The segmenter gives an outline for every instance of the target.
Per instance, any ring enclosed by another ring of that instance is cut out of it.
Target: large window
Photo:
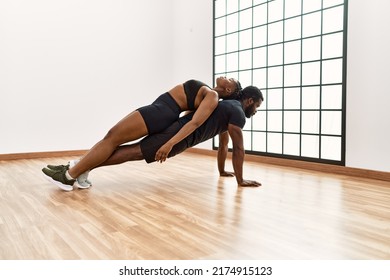
[[[248,121],[244,129],[245,150],[249,153],[345,165],[345,94],[346,64],[346,26],[347,0],[276,0],[272,1],[256,0],[214,0],[214,75],[238,78],[243,86],[254,85],[262,90],[265,100],[256,115]],[[218,146],[218,141],[214,141],[214,148]]]

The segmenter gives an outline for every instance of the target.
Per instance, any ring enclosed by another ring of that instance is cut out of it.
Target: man
[[[218,154],[218,165],[221,176],[228,176],[233,174],[224,171],[224,162],[226,158],[227,148],[227,138],[229,133],[233,143],[233,157],[232,157],[234,173],[239,186],[261,186],[259,182],[243,179],[244,148],[242,130],[246,122],[245,118],[249,118],[254,115],[264,99],[262,93],[257,87],[251,86],[244,88],[237,100],[226,100],[220,101],[217,107],[208,119],[190,135],[172,147],[167,157],[172,157],[182,152],[188,148],[194,146],[219,134],[221,141],[222,145]],[[144,138],[140,142],[133,144],[119,146],[106,161],[98,166],[104,166],[118,164],[128,161],[140,160],[144,159],[148,163],[156,161],[163,161],[166,159],[160,157],[156,154],[160,147],[170,139],[187,123],[191,120],[193,113],[182,117],[168,128],[160,133],[150,135]],[[46,177],[61,188],[65,190],[72,190],[61,187],[64,175],[68,166],[53,168],[43,168],[42,170]],[[74,181],[68,179],[67,185],[72,185]]]

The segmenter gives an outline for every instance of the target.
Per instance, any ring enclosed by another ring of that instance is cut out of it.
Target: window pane
[[[266,3],[270,0],[253,0],[253,5],[258,5],[259,4]]]
[[[225,55],[215,56],[215,72],[218,73],[222,73],[226,72],[226,57]]]
[[[230,0],[225,2],[227,2],[227,13],[230,13],[238,11],[239,5],[238,6],[239,0]]]
[[[315,111],[303,111],[302,114],[302,133],[318,134],[319,132],[319,112]]]
[[[215,49],[215,53],[216,55],[221,54],[226,52],[226,37],[224,36],[219,37],[215,38],[215,45],[214,43]]]
[[[336,34],[327,35],[323,36],[323,40],[322,57],[323,59],[330,58],[341,57],[343,54],[343,33],[334,33]]]
[[[272,67],[268,68],[268,86],[269,88],[276,87],[282,87],[283,85],[283,67]]]
[[[285,36],[284,40],[286,41],[293,40],[301,38],[301,17],[297,17],[295,18],[289,19],[285,21]]]
[[[227,54],[227,68],[226,66],[227,71],[237,71],[238,69],[238,53]]]
[[[245,131],[251,131],[252,129],[252,120],[250,119],[251,120],[247,120],[242,130]]]
[[[321,137],[321,158],[324,159],[335,160],[340,161],[341,159],[341,138],[339,137],[330,137],[325,136]]]
[[[299,133],[300,131],[300,111],[285,111],[284,114],[284,132],[290,132]]]
[[[238,31],[238,13],[236,13],[227,16],[227,33],[234,32]]]
[[[256,130],[260,130],[265,131],[266,129],[266,112],[264,111],[259,111],[252,117],[253,123],[253,129]]]
[[[312,85],[319,84],[320,82],[320,63],[318,62],[314,62],[312,63],[306,63],[302,64],[302,85]]]
[[[340,85],[335,85],[331,86],[323,86],[322,89],[322,109],[341,109],[342,107],[342,86]]]
[[[262,152],[266,152],[266,144],[267,142],[266,137],[266,133],[260,132],[253,132],[253,150],[255,151]]]
[[[253,84],[258,86],[259,88],[264,87],[266,87],[267,84],[266,75],[267,70],[265,69],[256,69],[254,70],[253,71]],[[261,109],[265,104],[263,102]],[[265,93],[262,90],[263,94]]]
[[[335,59],[337,60],[333,60],[323,61],[322,66],[322,81],[324,84],[331,83],[341,83],[342,81],[342,59]]]
[[[300,62],[301,58],[301,41],[292,41],[294,42],[286,43],[285,42],[284,49],[284,62],[287,63],[293,63]]]
[[[266,26],[262,26],[253,29],[253,46],[256,47],[261,46],[265,46],[267,43],[267,28]]]
[[[268,91],[269,90],[266,89],[262,90],[263,95],[265,99],[265,102],[263,102],[261,108],[260,106],[259,110],[266,110],[267,112],[268,108]]]
[[[250,30],[243,31],[239,33],[239,46],[240,50],[252,48],[252,30],[248,29]]]
[[[319,60],[321,56],[321,41],[320,37],[314,37],[316,38],[304,39],[302,42],[302,60],[305,61]]]
[[[272,90],[268,90],[267,98],[268,104],[268,109],[279,109],[281,110],[283,105],[282,104],[282,89],[274,89]]]
[[[244,29],[250,28],[252,25],[252,9],[247,9],[239,13],[240,16],[239,17],[240,26],[239,27],[241,30]]]
[[[317,136],[306,135],[302,135],[301,142],[301,156],[315,158],[319,158],[319,137]]]
[[[239,3],[239,8],[242,9],[240,10],[245,9],[252,6],[252,0],[240,0]]]
[[[226,17],[221,17],[223,18],[216,19],[215,22],[215,36],[217,36],[226,34]]]
[[[282,131],[282,112],[280,111],[269,111],[268,114],[268,120],[267,118],[268,126],[268,131],[278,131],[276,132]]]
[[[267,152],[272,153],[282,153],[282,134],[278,133],[268,133],[267,150]]]
[[[283,143],[284,145],[283,149],[284,147],[283,153],[288,155],[292,155],[299,156],[300,152],[300,137],[299,135],[291,134],[285,134],[283,135],[284,139]]]
[[[337,5],[345,3],[344,2],[344,0],[323,0],[323,8],[325,8]]]
[[[284,67],[284,86],[299,86],[301,81],[301,66],[300,64],[297,64],[293,65],[288,65]]]
[[[275,65],[279,65],[283,64],[283,44],[276,44],[278,45],[273,45],[268,47],[268,65],[271,66]]]
[[[300,99],[301,101],[300,94],[300,88],[285,88],[284,91],[284,108],[287,109],[300,109]]]
[[[288,18],[293,16],[300,15],[301,13],[301,0],[287,0],[289,1],[285,1],[285,17]]]
[[[253,68],[252,67],[252,50],[246,50],[248,51],[243,51],[239,52],[239,70],[244,70]],[[242,80],[241,83],[243,83]]]
[[[275,1],[270,1],[268,5],[269,5],[268,10],[269,12],[268,17],[268,21],[271,22],[283,19],[283,0],[273,0]]]
[[[216,0],[215,3],[215,17],[219,17],[222,16],[226,14],[226,1],[224,0]]]
[[[343,6],[339,6],[339,7],[332,8],[330,9],[324,10],[323,15],[323,33],[326,33],[343,30],[344,15]]]
[[[306,87],[302,88],[302,109],[319,109],[320,105],[320,87]]]
[[[239,72],[231,72],[227,75],[231,78],[233,78],[238,80],[239,78]]]
[[[247,150],[251,150],[252,148],[252,133],[247,131],[243,131],[244,148]],[[231,142],[230,140],[229,142]]]
[[[322,9],[321,8],[321,0],[303,0],[303,13],[306,13],[314,11]]]
[[[323,111],[322,114],[322,121],[321,126],[322,134],[341,135],[341,133],[342,115],[340,111]]]
[[[226,39],[227,41],[227,52],[231,52],[239,50],[238,49],[238,33],[235,33],[227,35]]]
[[[271,44],[283,42],[283,22],[275,22],[277,23],[269,24],[268,27],[268,44]]]
[[[306,15],[303,16],[303,37],[307,37],[311,36],[320,35],[321,33],[321,12],[318,12],[314,13]]]
[[[253,84],[252,81],[252,70],[244,71],[241,70],[239,73],[239,75],[238,80],[244,85],[248,85]]]
[[[264,67],[268,64],[266,64],[267,60],[267,48],[265,47],[261,47],[263,48],[257,48],[253,50],[253,67],[256,68]]]
[[[256,26],[263,25],[267,23],[267,5],[261,5],[253,8],[253,25]]]

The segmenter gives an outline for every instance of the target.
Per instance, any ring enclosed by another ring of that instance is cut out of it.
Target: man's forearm
[[[243,181],[243,168],[244,158],[245,152],[243,148],[237,148],[233,147],[232,159],[233,167],[235,173],[236,179],[238,184],[241,184]]]
[[[218,167],[219,172],[221,173],[225,171],[225,163],[227,156],[228,151],[228,147],[226,146],[219,146],[218,151],[217,157]]]

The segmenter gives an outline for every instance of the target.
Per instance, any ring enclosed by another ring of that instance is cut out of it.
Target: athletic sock
[[[70,175],[68,171],[67,172],[66,170],[65,175],[68,180],[74,180],[74,178]]]

